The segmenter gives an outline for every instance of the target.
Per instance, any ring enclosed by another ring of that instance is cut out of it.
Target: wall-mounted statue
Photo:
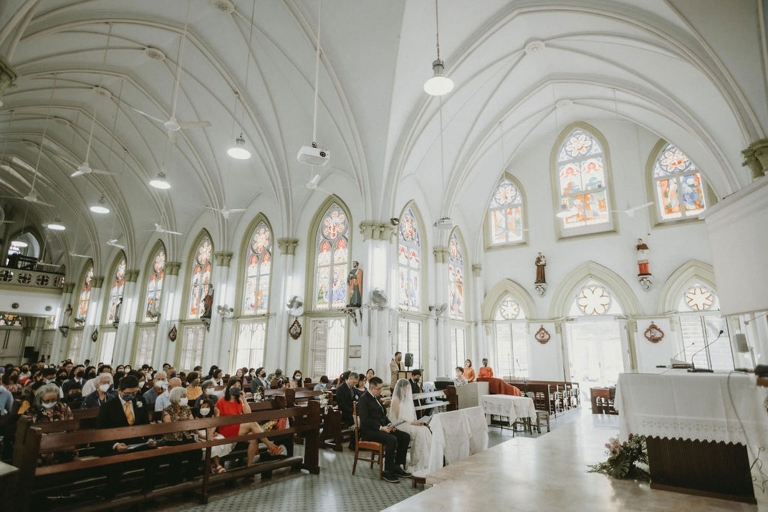
[[[347,278],[348,292],[348,300],[347,307],[362,307],[363,270],[359,268],[359,261],[352,261],[352,268],[349,273]]]

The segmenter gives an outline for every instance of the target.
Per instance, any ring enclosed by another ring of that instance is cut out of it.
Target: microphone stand
[[[527,376],[523,376],[524,384],[524,392],[527,393]],[[523,373],[520,363],[519,365],[519,360],[515,359],[516,364],[517,362],[518,370],[519,370],[522,375]]]
[[[695,373],[713,373],[713,370],[708,368],[696,368],[694,361],[695,356],[717,341],[723,333],[725,331],[721,329],[719,333],[715,339],[707,344],[699,350],[693,354],[691,361],[692,368],[688,370],[688,372]]]

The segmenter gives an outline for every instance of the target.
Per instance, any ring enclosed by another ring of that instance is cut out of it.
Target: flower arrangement
[[[616,479],[630,479],[646,481],[650,481],[650,474],[644,469],[638,466],[638,464],[648,465],[648,459],[645,436],[638,436],[630,434],[628,440],[621,444],[617,438],[611,438],[606,445],[608,458],[607,461],[593,465],[589,465],[589,472],[595,472],[604,474]]]

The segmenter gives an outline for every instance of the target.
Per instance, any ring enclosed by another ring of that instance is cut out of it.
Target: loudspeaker
[[[34,357],[37,353],[34,346],[25,346],[24,348],[24,352],[23,357],[25,358],[29,358]]]
[[[411,353],[406,353],[404,359],[404,364],[406,368],[410,368],[413,364],[413,354]]]
[[[742,333],[734,334],[734,340],[738,353],[748,353],[750,350],[746,339],[746,335]]]

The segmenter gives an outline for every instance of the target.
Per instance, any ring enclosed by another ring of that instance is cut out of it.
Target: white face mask
[[[166,381],[158,381],[160,382],[156,383],[156,386],[158,386],[162,389],[167,389],[168,387],[168,382]]]
[[[207,416],[210,412],[210,408],[201,408],[200,411],[201,416]]]
[[[216,395],[215,389],[211,387],[206,390],[206,393],[209,395]]]
[[[101,391],[106,393],[109,389],[110,388],[110,384],[103,384],[99,386],[99,388]]]
[[[179,403],[179,405],[184,406],[188,405],[188,398],[180,398]]]
[[[42,405],[45,409],[49,409],[55,406],[56,404],[56,402],[52,402],[54,403],[42,403]]]

